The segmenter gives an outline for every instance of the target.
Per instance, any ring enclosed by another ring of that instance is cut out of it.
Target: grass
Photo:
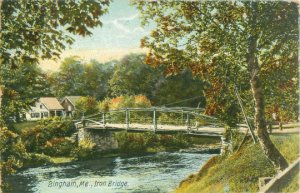
[[[36,126],[37,124],[38,126],[38,121],[27,121],[25,122],[15,123],[14,126],[17,130],[18,131],[19,131],[25,128],[31,128]]]
[[[290,182],[288,183],[283,187],[282,186],[281,192],[287,192],[285,193],[289,192],[296,193],[298,190],[299,192],[299,186],[300,172],[297,173],[297,174],[293,176]]]
[[[276,172],[275,168],[270,163],[263,154],[259,144],[253,144],[250,142],[245,145],[240,151],[227,156],[216,156],[210,159],[201,169],[197,174],[192,175],[187,179],[181,183],[179,188],[174,192],[179,193],[199,193],[236,192],[238,193],[243,192],[258,192],[258,178],[261,177],[274,176]],[[299,136],[296,134],[290,134],[288,135],[277,135],[271,136],[271,138],[277,147],[290,164],[299,156]],[[292,182],[286,186],[287,188],[294,189],[293,187],[298,187]],[[297,183],[297,179],[295,179],[296,185]]]
[[[64,163],[68,163],[74,160],[74,158],[72,157],[52,157],[50,158],[51,162],[52,162],[56,164]]]

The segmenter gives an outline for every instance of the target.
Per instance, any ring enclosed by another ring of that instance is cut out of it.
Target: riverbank
[[[258,192],[258,179],[261,177],[274,176],[276,172],[275,168],[270,163],[263,154],[259,144],[254,144],[250,141],[242,147],[242,149],[238,152],[233,153],[229,155],[223,155],[215,156],[206,162],[206,164],[202,167],[198,173],[191,175],[179,184],[181,185],[176,189],[175,193],[199,193],[200,189],[202,193],[219,192]],[[271,138],[274,143],[290,164],[299,157],[299,134],[285,134],[283,135],[271,135]],[[298,190],[299,188],[298,180],[294,180],[288,183],[294,183],[292,184],[287,184],[288,187],[293,187],[288,191],[294,192]]]
[[[137,153],[131,152],[133,153],[124,153],[117,151],[100,152],[93,154],[93,158],[87,159],[83,159],[86,160],[92,160],[104,158],[125,157],[140,155],[149,155],[162,152],[166,152],[173,153],[171,152],[190,153],[203,153],[214,154],[218,154],[220,153],[221,145],[220,143],[211,143],[207,144],[202,144],[200,145],[194,144],[189,147],[183,149],[177,148],[168,148],[164,147],[150,148],[143,152]],[[49,163],[39,164],[34,164],[29,167],[25,168],[44,166],[49,165],[57,165],[69,163],[73,163],[77,161],[83,161],[79,160],[74,157],[53,157],[49,156]]]
[[[88,140],[83,140],[77,145],[76,138],[72,137],[75,131],[70,124],[70,122],[62,121],[56,121],[55,124],[43,123],[39,123],[34,126],[30,124],[28,128],[22,128],[19,126],[28,126],[28,123],[18,125],[18,132],[26,150],[23,151],[24,163],[20,169],[50,165],[69,163],[76,161],[88,160],[102,158],[123,156],[146,155],[160,152],[191,151],[201,153],[219,153],[221,146],[220,139],[215,137],[195,137],[187,135],[183,133],[170,135],[166,134],[156,134],[151,132],[139,133],[129,133],[125,131],[113,133],[112,137],[116,139],[118,144],[118,148],[105,151],[99,151],[94,143]]]

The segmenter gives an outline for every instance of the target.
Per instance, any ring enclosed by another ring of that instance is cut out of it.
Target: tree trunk
[[[249,11],[251,19],[249,20],[251,28],[250,35],[248,39],[248,51],[247,56],[248,70],[251,76],[250,81],[253,96],[255,103],[255,124],[257,132],[258,139],[263,151],[266,156],[277,169],[282,170],[288,167],[288,163],[272,142],[267,131],[267,125],[265,119],[265,109],[263,89],[259,76],[259,69],[260,71],[257,55],[256,57],[257,43],[257,31],[256,33],[257,27],[257,6],[258,2],[250,1],[250,9]]]
[[[283,170],[288,167],[288,163],[272,142],[267,131],[264,108],[264,98],[261,84],[259,79],[257,75],[251,79],[250,83],[252,88],[252,92],[255,100],[255,123],[260,144],[264,152],[264,153],[267,157],[273,164],[276,167],[280,170]]]

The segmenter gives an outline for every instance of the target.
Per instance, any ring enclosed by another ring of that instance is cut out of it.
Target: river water
[[[4,193],[128,193],[166,193],[171,192],[178,186],[180,182],[192,173],[196,173],[207,160],[216,154],[173,152],[162,152],[155,154],[131,157],[102,158],[97,160],[71,163],[57,166],[51,166],[32,168],[27,169],[7,178],[7,181],[13,185],[12,189]]]

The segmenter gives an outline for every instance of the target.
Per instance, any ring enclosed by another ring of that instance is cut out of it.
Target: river
[[[172,152],[161,152],[155,154],[131,157],[103,158],[96,160],[77,162],[55,166],[49,166],[25,169],[7,178],[7,181],[13,185],[12,189],[4,193],[123,193],[127,192],[134,193],[167,193],[171,192],[178,186],[180,182],[191,174],[197,172],[206,161],[216,154],[196,153]]]

